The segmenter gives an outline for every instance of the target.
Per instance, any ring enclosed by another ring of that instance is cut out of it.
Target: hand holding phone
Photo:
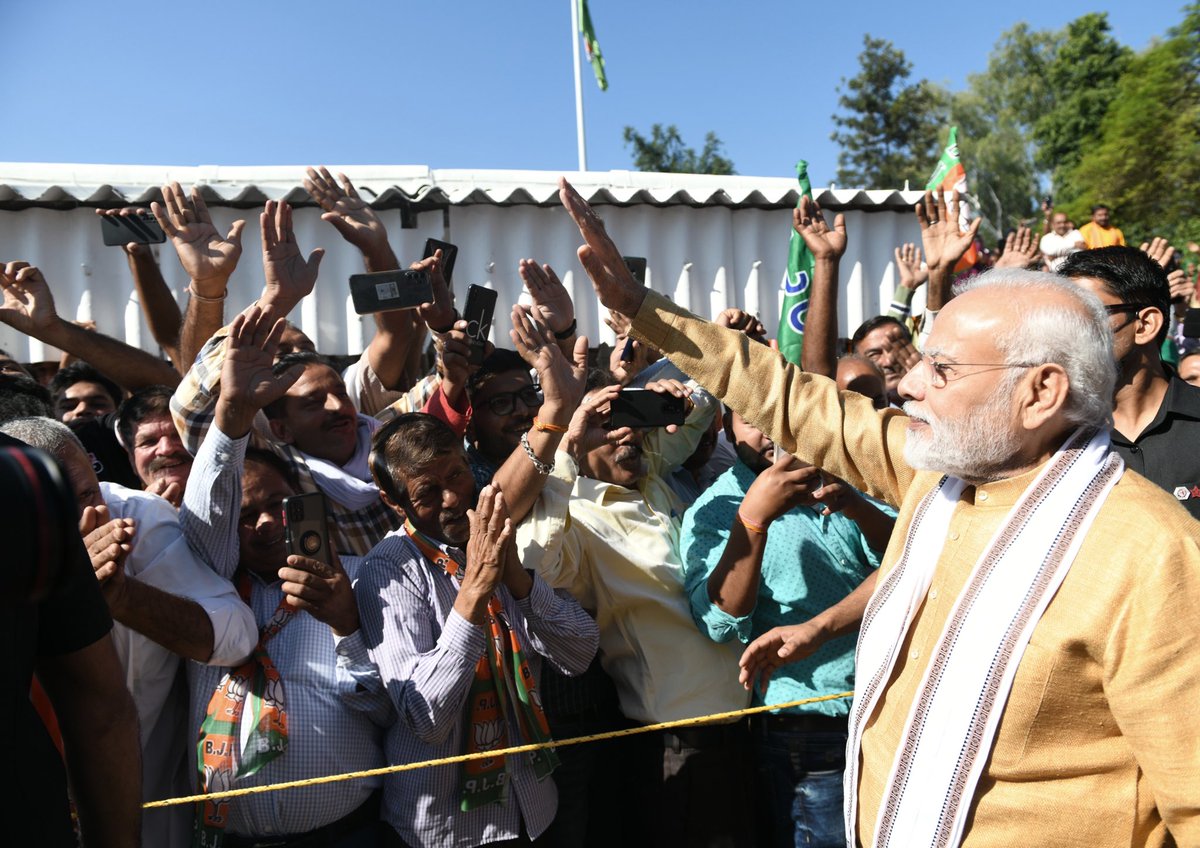
[[[609,429],[619,429],[623,427],[640,428],[666,427],[672,425],[679,426],[684,423],[686,416],[686,402],[684,398],[669,394],[664,394],[645,389],[623,388],[612,401],[610,413]]]
[[[288,553],[309,558],[325,565],[330,571],[322,576],[332,576],[332,555],[329,545],[325,496],[318,492],[284,498],[283,502],[285,537]]]
[[[129,243],[144,244],[157,244],[166,242],[166,234],[151,213],[145,210],[139,210],[118,214],[104,214],[100,216],[101,229],[104,246],[124,246]]]
[[[425,259],[433,256],[438,249],[442,250],[441,268],[443,277],[449,286],[452,282],[452,275],[457,256],[458,249],[456,245],[428,237],[426,241],[422,258]]]

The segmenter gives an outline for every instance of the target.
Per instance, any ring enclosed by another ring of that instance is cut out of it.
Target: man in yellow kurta
[[[864,620],[855,708],[861,715],[851,741],[847,791],[849,844],[1008,846],[1151,846],[1200,844],[1200,734],[1192,717],[1200,680],[1200,527],[1171,496],[1120,465],[1108,449],[1106,422],[1114,377],[1110,336],[1100,304],[1042,275],[1008,271],[951,301],[939,316],[921,361],[900,385],[906,409],[876,412],[868,399],[838,391],[830,381],[786,365],[776,353],[694,316],[633,282],[595,213],[564,181],[562,199],[587,241],[579,255],[605,306],[633,317],[633,335],[664,351],[678,366],[788,451],[899,507],[896,529]],[[1041,570],[1025,589],[1042,604],[1031,612],[1018,597],[1012,620],[1025,628],[1021,636],[994,645],[995,665],[1010,664],[1008,680],[989,679],[977,693],[963,677],[942,677],[964,626],[994,627],[1007,638],[1008,610],[976,602],[1013,572],[1044,559],[1056,576],[1043,582]],[[914,590],[909,574],[925,559],[927,570],[890,645],[869,635],[903,591]],[[987,731],[969,723],[960,740],[951,726],[927,719],[931,705],[956,699]],[[891,658],[866,676],[860,663],[867,648],[891,650]],[[944,772],[950,775],[945,791],[921,806],[910,803]],[[1044,548],[1035,557],[1006,558],[1009,541],[1029,554],[1032,535]],[[1083,485],[1059,472],[1084,465],[1094,459]],[[1038,520],[1060,529],[1040,536],[1027,530]],[[955,770],[961,760],[975,761],[975,772],[964,777]]]

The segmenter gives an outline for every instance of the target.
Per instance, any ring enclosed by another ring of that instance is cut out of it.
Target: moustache
[[[178,454],[173,454],[168,456],[155,458],[147,465],[147,470],[149,474],[154,474],[164,469],[172,466],[188,464],[191,460],[190,456]]]

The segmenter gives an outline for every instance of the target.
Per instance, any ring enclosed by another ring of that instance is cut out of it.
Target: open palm
[[[56,320],[57,315],[52,294],[40,270],[23,262],[12,262],[0,267],[0,285],[3,289],[3,304],[0,308],[0,320],[25,334],[32,335],[38,330],[44,329]]]

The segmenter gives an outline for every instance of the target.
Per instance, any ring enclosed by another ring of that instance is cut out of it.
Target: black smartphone
[[[484,358],[485,344],[489,336],[498,295],[496,291],[482,286],[470,285],[463,318],[468,322],[467,331],[471,345],[469,363],[477,365],[482,364]]]
[[[318,492],[284,498],[283,502],[285,537],[288,553],[319,561],[330,568],[329,577],[332,573],[328,534],[325,496]]]
[[[360,315],[385,311],[413,308],[433,300],[432,283],[428,272],[423,270],[395,270],[382,272],[351,275],[350,288],[355,312]]]
[[[1194,339],[1200,339],[1200,308],[1189,308],[1185,314],[1182,325],[1182,334],[1185,338]]]
[[[451,284],[453,270],[458,250],[457,245],[431,238],[427,238],[422,259],[432,257],[438,248],[443,251],[442,262],[442,273],[447,285]]]
[[[661,427],[669,425],[682,425],[686,419],[685,399],[644,389],[623,388],[611,402],[609,428],[615,430],[623,427],[642,428]]]
[[[166,235],[150,211],[126,215],[108,215],[100,216],[103,243],[107,246],[122,246],[129,243],[150,244],[165,243]]]
[[[643,257],[624,256],[623,259],[629,272],[639,284],[644,286],[646,283],[647,263],[647,259]]]

